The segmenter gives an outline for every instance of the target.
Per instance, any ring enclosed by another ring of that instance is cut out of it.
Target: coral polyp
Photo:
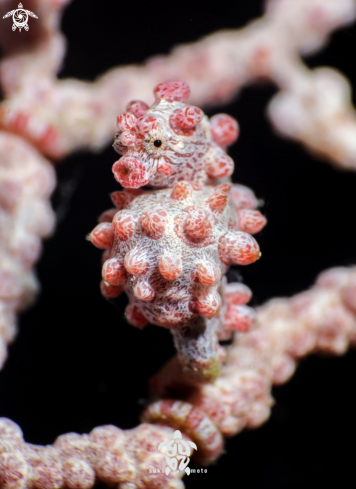
[[[113,167],[115,178],[128,189],[115,192],[111,195],[115,208],[102,213],[100,224],[90,233],[90,240],[99,248],[104,249],[101,291],[110,300],[125,291],[129,298],[126,314],[127,321],[140,329],[148,323],[168,328],[172,331],[180,362],[187,373],[199,378],[208,379],[216,376],[226,352],[219,346],[219,340],[229,339],[232,331],[248,331],[253,323],[253,312],[245,305],[251,297],[242,284],[228,285],[224,276],[230,265],[247,265],[256,261],[261,255],[257,242],[251,235],[261,230],[267,221],[256,208],[257,200],[248,188],[225,181],[233,170],[233,161],[223,149],[237,137],[238,123],[229,116],[220,114],[209,120],[200,109],[184,104],[190,90],[184,82],[167,82],[157,86],[154,91],[157,101],[150,110],[143,102],[134,101],[128,104],[129,112],[118,115],[119,132],[116,136],[114,147],[124,155]],[[137,189],[148,183],[152,186],[165,187],[158,189]]]

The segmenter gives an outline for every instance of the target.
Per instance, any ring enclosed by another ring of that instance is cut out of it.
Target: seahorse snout
[[[145,185],[149,182],[149,173],[142,163],[137,158],[124,156],[113,165],[112,169],[115,178],[123,187],[128,188],[138,188]]]

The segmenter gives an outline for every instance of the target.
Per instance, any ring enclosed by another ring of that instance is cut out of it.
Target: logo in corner
[[[21,31],[22,27],[23,28],[27,31],[29,30],[28,21],[28,17],[30,16],[37,19],[39,18],[32,12],[24,9],[22,4],[20,3],[19,2],[18,9],[10,11],[3,16],[3,19],[7,18],[11,16],[12,16],[13,20],[12,30],[15,31],[17,27],[21,33]]]
[[[190,475],[190,469],[188,466],[190,460],[191,451],[190,446],[196,450],[197,450],[196,444],[191,441],[186,441],[182,439],[182,435],[180,431],[176,430],[173,436],[173,440],[167,442],[163,442],[158,446],[158,450],[163,449],[167,456],[165,457],[167,464],[165,471],[167,476],[172,471],[185,471],[186,475]]]

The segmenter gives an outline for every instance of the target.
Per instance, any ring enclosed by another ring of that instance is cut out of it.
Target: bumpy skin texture
[[[113,426],[99,426],[88,434],[69,433],[58,437],[52,446],[37,446],[26,443],[18,426],[7,418],[0,418],[0,486],[4,489],[41,489],[46,488],[69,489],[91,489],[97,482],[122,489],[155,489],[162,487],[169,489],[184,489],[181,479],[182,473],[149,473],[151,467],[165,469],[165,455],[157,450],[159,443],[172,439],[174,429],[182,430],[183,436],[194,441],[198,447],[194,460],[198,466],[206,466],[214,462],[222,453],[225,438],[234,436],[245,428],[256,428],[268,419],[273,401],[271,394],[271,385],[286,382],[293,373],[298,359],[313,352],[342,355],[349,346],[356,346],[356,267],[331,269],[321,274],[313,288],[290,298],[273,299],[257,309],[257,321],[261,326],[234,341],[222,371],[214,382],[205,385],[185,376],[175,357],[151,381],[150,386],[154,402],[147,407],[142,417],[143,424],[132,430],[121,430]]]
[[[97,427],[88,434],[69,433],[58,437],[52,446],[41,446],[24,443],[20,428],[13,422],[5,418],[0,418],[0,488],[8,489],[91,489],[98,481],[109,487],[124,489],[154,489],[163,487],[169,489],[184,489],[180,474],[175,472],[167,476],[164,472],[166,464],[165,455],[157,450],[158,445],[164,441],[169,441],[173,436],[173,430],[169,428],[143,424],[131,430],[123,430],[111,425]],[[161,470],[157,473],[152,473],[152,467]]]
[[[356,267],[344,268],[328,269],[320,275],[313,287],[290,298],[275,298],[256,309],[256,321],[259,327],[238,338],[233,343],[229,351],[229,355],[220,375],[214,382],[204,385],[196,383],[184,375],[176,359],[171,360],[150,382],[152,395],[158,400],[147,408],[143,416],[143,421],[169,425],[188,433],[193,433],[192,438],[198,444],[198,440],[203,444],[208,464],[216,456],[219,449],[219,436],[228,437],[234,436],[246,427],[251,428],[257,427],[268,419],[273,401],[271,394],[271,384],[284,384],[293,374],[299,359],[312,352],[324,353],[328,355],[343,355],[347,348],[356,344]],[[203,424],[211,429],[205,429],[197,423],[192,427],[192,413],[193,409],[203,420],[202,413],[208,418]],[[169,398],[174,393],[174,399],[185,399],[185,408],[183,413],[176,408],[178,401]]]
[[[253,311],[245,305],[251,297],[249,289],[241,284],[229,284],[222,278],[231,264],[245,265],[255,262],[260,256],[258,244],[251,235],[261,230],[267,221],[256,208],[257,201],[250,189],[227,182],[219,183],[219,179],[230,175],[233,170],[233,162],[222,149],[235,140],[238,133],[237,121],[224,114],[215,115],[210,122],[200,109],[184,104],[190,90],[184,82],[166,82],[157,86],[154,91],[158,102],[149,110],[144,102],[134,101],[128,104],[128,112],[118,116],[118,132],[114,145],[124,156],[112,166],[115,177],[122,185],[133,188],[111,194],[116,209],[110,209],[102,214],[100,223],[92,232],[89,238],[98,248],[105,249],[101,289],[104,296],[114,299],[123,289],[130,298],[125,317],[133,326],[142,327],[148,322],[171,329],[179,359],[186,372],[200,379],[208,380],[216,377],[226,354],[217,341],[230,339],[232,331],[246,332],[251,328],[254,318]],[[148,191],[135,188],[149,183],[154,186],[169,188]],[[202,185],[209,179],[210,185]]]
[[[102,291],[107,298],[114,298],[124,289],[130,300],[126,310],[126,317],[133,326],[142,327],[148,322],[171,329],[181,361],[195,375],[206,377],[215,376],[224,355],[217,343],[217,336],[221,339],[228,339],[233,331],[247,331],[253,323],[253,311],[243,304],[249,301],[251,294],[248,288],[240,284],[226,284],[222,279],[230,264],[248,264],[260,257],[259,247],[253,237],[244,231],[244,221],[240,224],[241,207],[248,205],[249,190],[239,185],[233,185],[235,202],[231,195],[229,182],[216,187],[208,186],[196,191],[189,182],[181,181],[174,188],[145,192],[138,196],[133,196],[131,191],[115,192],[111,198],[121,209],[108,210],[101,217],[103,221],[91,233],[90,238],[96,246],[107,249],[104,256]],[[227,307],[225,296],[235,295],[234,301]]]
[[[184,82],[168,82],[159,84],[153,91],[157,102],[150,108],[142,101],[131,101],[127,107],[128,112],[120,114],[117,119],[118,132],[114,144],[115,150],[124,156],[113,165],[114,177],[126,188],[137,188],[149,184],[154,187],[167,188],[182,180],[205,184],[210,179],[229,177],[232,173],[234,166],[233,160],[223,150],[235,141],[238,135],[238,123],[231,117],[221,113],[209,120],[198,107],[190,106],[185,103],[190,93],[189,87]]]
[[[0,369],[5,360],[7,351],[6,345],[13,340],[16,333],[16,314],[29,305],[37,291],[38,285],[32,269],[41,251],[41,239],[49,235],[52,231],[54,224],[54,215],[49,202],[49,197],[55,185],[55,175],[51,164],[26,142],[15,135],[0,131],[0,280]]]
[[[240,31],[216,33],[193,45],[179,46],[169,57],[156,57],[143,67],[125,67],[110,71],[93,84],[72,80],[55,80],[54,74],[59,65],[64,50],[52,19],[65,0],[29,0],[26,6],[37,13],[44,32],[54,37],[43,36],[41,42],[26,43],[2,57],[0,71],[2,90],[8,99],[1,104],[0,125],[30,141],[46,154],[58,157],[80,147],[101,148],[110,137],[115,109],[112,100],[120,104],[123,97],[149,94],[148,90],[156,81],[177,76],[191,80],[196,104],[220,103],[234,97],[242,85],[266,75],[277,83],[283,94],[270,106],[269,115],[274,125],[281,131],[338,164],[355,169],[355,117],[345,79],[330,70],[307,70],[296,55],[297,51],[311,52],[322,46],[331,30],[355,17],[355,0],[302,0],[293,3],[288,0],[269,1],[267,15]],[[259,364],[259,360],[269,362],[276,374],[272,380],[279,383],[291,375],[294,359],[315,349],[338,354],[343,352],[349,341],[355,346],[355,278],[345,286],[343,275],[355,275],[355,270],[334,270],[322,277],[315,289],[297,298],[297,315],[291,300],[273,301],[265,306],[263,314],[258,317],[265,326],[248,335],[237,345],[229,359],[230,364],[215,386],[205,387],[200,408],[206,406],[210,416],[226,436],[234,434],[244,425],[255,426],[263,419],[260,399],[263,395],[263,375],[270,382],[269,369]],[[75,453],[74,460],[68,455],[63,457],[64,477],[58,469],[60,454],[51,447],[33,447],[21,442],[19,429],[7,420],[2,420],[0,428],[0,485],[6,489],[24,487],[59,487],[90,487],[93,482],[93,469],[97,480],[112,484],[120,481],[120,487],[133,487],[132,479],[138,487],[157,487],[159,481],[142,478],[139,470],[136,478],[120,465],[115,438],[107,432],[107,453],[96,470],[92,452],[97,447],[87,444],[87,435],[64,437],[72,447],[62,453]],[[6,212],[15,194],[8,185],[5,194],[5,219],[0,223],[7,236],[22,228],[27,229],[28,222],[19,211],[38,197],[38,191],[23,177],[24,159],[8,158],[9,147],[5,146],[5,178],[19,179],[23,190],[22,206],[18,201],[14,211]],[[8,257],[7,241],[3,240],[6,258],[4,262],[20,272],[13,275],[13,283],[17,292],[15,301],[5,298],[7,314],[1,316],[0,333],[7,343],[15,332],[12,323],[16,304],[23,306],[34,286],[25,284],[30,270],[23,273],[20,254]],[[156,453],[155,433],[146,433],[143,428],[144,435],[124,448],[130,455],[137,446],[142,461],[152,462]],[[184,409],[184,425],[202,439],[199,429],[193,428],[202,416],[184,402],[176,410]],[[167,403],[159,408],[154,404],[149,413],[156,411],[161,422],[179,423],[171,405]],[[3,30],[0,34],[2,43],[14,39]],[[7,0],[0,0],[4,14],[9,8]],[[151,453],[147,452],[148,437],[154,447]],[[23,145],[30,156],[33,148]],[[320,13],[317,23],[313,22],[316,12]],[[19,141],[13,147],[15,151],[23,143]],[[321,290],[325,281],[330,290]],[[198,427],[205,428],[204,417]],[[165,478],[165,487],[172,487]],[[89,459],[92,469],[86,464]]]
[[[176,46],[170,54],[155,56],[142,65],[115,67],[90,83],[74,79],[57,80],[56,75],[65,53],[65,42],[59,31],[61,10],[68,0],[27,0],[26,5],[39,17],[26,35],[26,42],[17,45],[18,40],[4,29],[0,32],[0,42],[3,52],[0,69],[0,84],[6,99],[0,105],[0,128],[17,133],[28,140],[48,156],[60,158],[81,148],[89,148],[96,151],[106,145],[111,139],[118,107],[122,108],[128,99],[141,96],[150,101],[150,88],[160,81],[175,78],[188,80],[193,90],[193,103],[199,106],[213,106],[234,99],[243,87],[264,78],[276,85],[278,92],[272,100],[268,110],[271,122],[279,132],[300,142],[306,147],[336,164],[352,169],[356,167],[355,135],[356,131],[355,111],[351,103],[350,87],[346,78],[334,70],[322,68],[309,70],[299,56],[313,53],[324,46],[333,30],[352,22],[356,16],[356,0],[267,0],[265,15],[238,30],[215,32],[194,43]],[[0,18],[9,10],[9,0],[0,0]]]

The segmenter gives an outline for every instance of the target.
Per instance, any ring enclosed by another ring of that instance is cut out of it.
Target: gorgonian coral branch
[[[0,367],[6,358],[6,344],[13,340],[16,333],[16,314],[30,304],[38,288],[37,282],[33,274],[32,269],[41,252],[41,239],[49,235],[53,229],[54,221],[54,215],[49,203],[49,197],[55,185],[55,175],[52,165],[44,158],[29,143],[14,135],[0,131],[0,238],[1,242],[0,253]]]
[[[257,427],[269,417],[272,400],[270,392],[271,384],[281,384],[288,380],[294,372],[298,359],[312,352],[321,352],[340,355],[356,343],[356,304],[355,300],[356,282],[356,268],[334,268],[322,273],[312,289],[289,298],[272,299],[257,309],[257,329],[239,337],[230,348],[229,355],[221,374],[213,383],[202,386],[194,385],[183,376],[175,361],[168,364],[151,382],[152,394],[165,399],[173,392],[181,391],[185,401],[206,413],[220,432],[225,436],[232,436],[246,427]],[[150,406],[144,415],[143,419],[165,424],[165,420],[172,421],[172,426],[179,426],[180,421],[169,408],[173,401],[162,400]]]
[[[298,53],[307,54],[321,47],[332,30],[355,17],[355,4],[352,0],[269,1],[265,17],[236,32],[216,33],[193,45],[177,48],[170,56],[154,58],[143,67],[129,67],[113,70],[92,84],[69,80],[58,82],[54,77],[64,52],[62,39],[56,29],[61,2],[38,1],[29,2],[29,7],[38,13],[40,19],[31,48],[26,54],[21,46],[6,46],[0,77],[6,100],[0,106],[0,124],[5,131],[2,136],[1,203],[2,210],[0,228],[4,244],[1,254],[2,280],[0,312],[2,320],[0,354],[4,358],[5,345],[14,335],[14,313],[25,305],[35,287],[30,270],[39,253],[39,238],[47,234],[52,226],[52,215],[47,202],[54,181],[49,165],[32,146],[53,157],[60,157],[79,147],[100,148],[111,138],[114,117],[128,98],[149,97],[150,88],[162,79],[185,78],[193,87],[192,103],[207,105],[229,100],[247,82],[263,78],[274,81],[280,90],[269,107],[270,118],[278,129],[338,164],[354,167],[355,114],[350,105],[350,92],[346,81],[332,69],[309,70],[299,61]],[[297,358],[314,350],[341,354],[355,339],[355,270],[339,269],[322,276],[315,288],[294,298],[271,301],[257,311],[257,322],[261,326],[235,341],[220,375],[211,383],[203,384],[190,374],[197,366],[187,362],[182,370],[182,358],[196,358],[203,345],[199,343],[193,355],[184,356],[197,337],[177,334],[175,342],[181,355],[151,381],[154,403],[144,412],[143,420],[150,422],[126,433],[114,427],[98,427],[89,435],[68,434],[58,438],[53,447],[41,447],[25,444],[18,427],[6,419],[0,422],[0,481],[5,489],[50,487],[91,488],[97,480],[127,489],[133,487],[183,487],[175,474],[170,477],[148,473],[151,466],[164,467],[164,456],[157,452],[158,445],[172,436],[173,428],[178,428],[197,444],[201,464],[212,463],[221,453],[224,436],[231,436],[245,427],[255,427],[267,419],[271,405],[270,388],[272,384],[284,382],[293,372]],[[102,239],[111,246],[115,238],[118,253],[124,255],[125,270],[105,256],[103,293],[108,296],[116,294],[123,284],[119,279],[143,263],[131,250],[122,250],[110,223],[117,210],[137,212],[138,219],[118,219],[117,230],[125,237],[139,223],[146,237],[155,240],[175,218],[170,209],[156,209],[151,213],[135,207],[141,197],[127,190],[117,197],[115,212],[107,213],[92,240]],[[229,191],[226,183],[214,188],[230,171],[228,158],[222,165],[225,175],[215,174],[217,156],[205,162],[194,185],[177,183],[167,196],[190,194],[195,212],[181,208],[181,240],[201,240],[207,237],[196,216],[198,209],[215,238],[214,215]],[[209,318],[210,312],[218,313],[218,295],[196,293],[214,288],[224,270],[201,260],[194,267],[194,290],[188,299],[190,313]],[[127,182],[128,175],[133,176],[137,187],[157,179],[166,185],[174,171],[174,161],[144,162],[125,153],[126,162],[117,164],[114,171],[119,181]],[[227,330],[249,328],[251,318],[245,305],[250,293],[246,287],[221,283],[220,291],[224,304],[222,317]],[[252,209],[241,205],[238,226],[219,237],[218,254],[231,263],[245,246],[236,245],[236,233],[253,232],[248,227],[257,223]],[[152,292],[143,279],[147,270],[141,269],[127,289],[132,300],[127,316],[140,327],[147,318],[135,301],[151,298]],[[170,125],[173,129],[187,131],[201,122],[199,109],[186,112],[177,106]],[[127,117],[120,121],[117,149],[129,148],[139,135]],[[158,261],[162,277],[170,281],[180,270],[179,256],[171,255]],[[215,337],[201,335],[204,348],[209,340],[212,352],[218,352],[217,340],[224,337],[220,322],[213,330]],[[240,209],[232,202],[221,206],[227,215]],[[248,252],[257,257],[256,245],[250,240]],[[143,105],[131,105],[129,112],[134,115]],[[181,393],[181,400],[171,399],[172,391]],[[240,187],[236,191],[251,197],[249,191]],[[28,140],[29,144],[8,133],[13,132]],[[199,191],[204,198],[196,198]],[[109,278],[119,282],[110,284]]]
[[[88,435],[69,434],[60,436],[52,446],[42,447],[27,444],[23,441],[20,429],[12,422],[4,418],[0,419],[0,479],[5,489],[36,488],[48,487],[90,489],[96,480],[110,485],[118,483],[120,488],[129,489],[134,484],[141,489],[152,489],[162,484],[168,488],[183,488],[182,483],[176,474],[149,473],[152,467],[165,468],[164,454],[158,452],[157,447],[161,442],[172,438],[173,429],[180,429],[184,435],[195,442],[198,447],[196,462],[205,467],[218,458],[222,451],[224,438],[232,436],[246,428],[255,428],[268,419],[273,401],[271,394],[271,385],[284,383],[293,373],[298,359],[312,352],[322,352],[339,355],[356,342],[356,268],[334,268],[320,275],[314,287],[289,299],[284,298],[271,300],[257,310],[257,320],[259,327],[238,338],[231,347],[229,356],[218,378],[212,383],[205,385],[197,384],[183,374],[177,363],[173,359],[151,382],[152,396],[157,399],[143,413],[143,424],[133,430],[123,431],[113,426],[97,427]],[[175,399],[168,399],[173,389],[175,393]],[[182,399],[177,399],[179,391]]]
[[[313,53],[322,47],[333,30],[354,20],[356,9],[355,0],[271,0],[266,3],[266,15],[239,30],[215,33],[195,43],[175,48],[170,55],[154,57],[143,66],[130,66],[112,69],[92,83],[69,80],[57,81],[54,76],[63,55],[63,46],[55,27],[58,23],[58,8],[67,2],[45,2],[38,0],[31,7],[39,10],[40,25],[51,26],[51,32],[46,43],[34,42],[32,54],[24,54],[19,49],[5,57],[0,75],[1,84],[8,99],[1,104],[0,123],[2,127],[20,134],[31,141],[47,155],[57,158],[79,148],[85,147],[97,150],[110,141],[117,112],[124,109],[127,100],[139,98],[151,100],[151,87],[163,80],[184,79],[192,88],[192,103],[201,106],[216,104],[232,100],[243,86],[256,80],[265,79],[274,82],[280,91],[272,100],[268,110],[271,121],[281,133],[299,141],[312,151],[325,157],[334,163],[349,168],[356,168],[356,159],[354,145],[356,130],[356,117],[350,101],[350,88],[346,79],[334,70],[325,68],[309,70],[298,56]]]

